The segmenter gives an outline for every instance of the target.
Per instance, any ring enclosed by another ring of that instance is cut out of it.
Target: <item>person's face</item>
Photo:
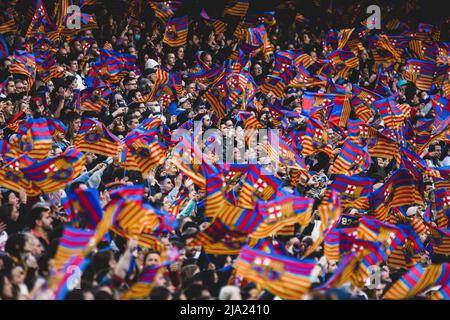
[[[24,82],[17,82],[15,85],[15,92],[18,93],[25,92],[26,90],[26,88],[24,84],[22,83]]]
[[[51,231],[53,228],[52,224],[53,220],[50,214],[50,209],[47,209],[49,210],[42,213],[41,222],[41,226],[44,230],[49,231]]]
[[[16,87],[14,81],[9,81],[7,85],[7,95],[14,93],[15,93]]]
[[[207,127],[209,127],[211,124],[211,120],[209,116],[205,116],[203,119],[203,125]]]
[[[79,69],[78,61],[76,60],[72,60],[70,63],[69,68],[70,66],[70,71],[74,73],[77,73]]]
[[[212,56],[210,54],[206,54],[204,58],[204,62],[206,66],[211,67],[212,65]]]
[[[12,193],[9,194],[8,199],[8,203],[12,204],[14,207],[18,207],[19,205],[19,199],[16,195],[16,194],[12,192]]]
[[[91,54],[95,56],[98,56],[100,54],[98,45],[97,43],[93,43],[91,47]]]
[[[82,123],[81,119],[77,119],[72,122],[73,128],[74,131],[77,132],[78,132],[81,126],[81,121]]]
[[[182,105],[181,103],[181,108],[185,109],[186,110],[190,110],[192,106],[191,105],[190,101],[189,100],[185,101]]]
[[[177,52],[178,59],[183,60],[184,58],[184,48],[182,47],[180,47]]]
[[[44,250],[40,241],[35,237],[32,237],[33,245],[31,253],[36,257],[40,257],[42,254]]]
[[[440,158],[442,153],[442,149],[440,145],[436,145],[435,147],[435,151],[437,155],[436,154],[435,158]]]
[[[175,54],[171,53],[169,54],[168,55],[168,63],[170,66],[174,66],[176,61],[176,59]]]
[[[16,266],[11,272],[11,281],[13,285],[19,285],[24,283],[25,278],[25,274],[24,269],[20,266]]]
[[[382,158],[378,158],[377,161],[379,167],[384,168],[386,167],[385,161],[386,160]]]
[[[128,50],[128,52],[129,54],[134,56],[137,57],[137,51],[134,47],[130,47]]]
[[[162,273],[158,273],[156,277],[155,278],[154,282],[155,286],[165,286],[167,285],[167,281]]]
[[[12,114],[13,114],[14,110],[14,106],[12,102],[8,100],[4,102],[6,103],[5,104],[4,109],[7,113]]]
[[[187,86],[186,91],[187,89],[187,93],[195,93],[196,91],[196,87],[195,83],[191,83]]]
[[[228,131],[232,130],[234,126],[232,121],[231,120],[227,120],[226,123],[225,122]]]
[[[88,292],[83,293],[84,300],[95,300],[95,298],[92,292],[90,291],[86,291]]]
[[[155,253],[151,253],[147,255],[145,262],[145,267],[154,266],[158,265],[161,263],[159,254]]]
[[[129,128],[132,130],[138,127],[139,125],[139,120],[135,118],[134,120],[133,118],[129,124]]]
[[[79,41],[75,41],[77,42],[74,42],[74,47],[76,52],[81,52],[83,51],[81,43]]]
[[[86,152],[86,157],[87,163],[91,164],[89,163],[91,163],[97,158],[96,155],[90,152],[88,152],[87,154]]]
[[[260,76],[262,73],[262,69],[261,65],[257,64],[256,64],[253,69],[255,77],[256,76]]]
[[[173,188],[174,186],[171,180],[170,179],[166,179],[165,184],[165,191],[170,192]]]
[[[196,35],[193,36],[193,41],[194,45],[198,46],[200,43],[200,38]]]
[[[125,87],[128,91],[132,90],[136,90],[137,88],[137,81],[134,79],[132,80],[128,83],[127,82],[127,86],[126,84]]]

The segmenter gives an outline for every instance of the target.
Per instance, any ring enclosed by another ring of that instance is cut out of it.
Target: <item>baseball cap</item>
[[[156,61],[152,59],[150,59],[146,61],[145,65],[145,69],[154,69],[158,67],[159,67],[159,63]]]

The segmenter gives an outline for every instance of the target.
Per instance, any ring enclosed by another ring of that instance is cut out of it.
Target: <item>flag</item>
[[[264,253],[266,252],[245,247],[241,251],[235,265],[237,276],[241,276],[248,280],[256,283],[265,288],[273,294],[283,299],[293,299],[297,300],[301,298],[303,294],[309,291],[312,281],[311,275],[315,264],[310,260],[303,260],[301,261],[281,255]]]
[[[368,149],[368,146],[363,144],[357,139],[349,137],[345,140],[340,152],[334,162],[331,172],[333,174],[342,174],[351,175],[355,174],[362,173],[369,169],[372,162]]]
[[[314,242],[307,250],[302,257],[308,257],[311,253],[315,251],[322,242],[330,230],[331,230],[335,227],[337,222],[341,215],[341,207],[339,198],[338,194],[334,191],[332,191],[331,196],[325,201],[320,204],[318,208],[318,213],[320,220],[320,225],[319,236]]]
[[[216,218],[206,229],[196,235],[193,240],[186,245],[191,246],[202,246],[206,254],[225,255],[232,255],[239,254],[242,248],[247,242],[247,234],[239,231],[225,223],[220,218]]]
[[[339,77],[346,78],[348,73],[350,70],[358,67],[359,63],[358,57],[350,51],[336,50],[326,56],[327,59],[332,67],[335,71]]]
[[[322,122],[318,120],[313,118],[309,118],[307,122],[306,128],[306,132],[303,138],[303,144],[302,153],[303,157],[310,156],[317,153],[321,151],[325,152],[329,157],[334,157],[332,147],[328,140],[328,136],[325,127]]]
[[[147,175],[149,171],[157,165],[163,164],[165,160],[167,151],[166,148],[157,138],[155,130],[146,131],[139,129],[134,129],[124,138],[124,143],[130,150],[133,159],[127,158],[127,164],[131,163],[136,164],[143,175]]]
[[[274,200],[264,203],[258,200],[257,209],[264,218],[264,219],[250,236],[253,238],[258,239],[264,238],[274,234],[286,226],[298,223],[302,226],[307,226],[310,222],[312,213],[313,199],[291,196],[284,196],[282,197],[278,197]]]
[[[75,139],[74,146],[79,150],[85,152],[90,152],[108,157],[113,157],[117,156],[118,151],[118,147],[120,140],[107,129],[105,125],[97,120],[88,118],[84,119],[79,131]]]
[[[63,300],[69,291],[73,290],[76,283],[74,283],[74,276],[81,276],[84,271],[90,263],[90,259],[79,256],[73,256],[68,259],[66,264],[50,279],[50,286],[53,287],[54,292],[56,300]]]
[[[281,182],[272,174],[257,164],[249,164],[247,172],[245,177],[243,181],[241,191],[239,196],[238,205],[244,208],[253,209],[256,202],[254,198],[256,194],[256,196],[265,201],[272,199],[275,195],[281,184]]]
[[[368,198],[372,191],[373,184],[375,180],[362,175],[357,175],[349,176],[338,174],[331,185],[331,190],[334,190],[340,195],[342,203],[343,208],[346,208],[348,206],[355,208],[369,208]],[[328,190],[326,197],[330,193]]]
[[[417,183],[414,179],[413,175],[406,169],[399,169],[394,171],[387,181],[379,188],[373,192],[370,198],[371,206],[374,210],[378,219],[384,221],[386,219],[390,209],[397,207],[415,204],[422,204],[423,202],[422,196]]]
[[[187,40],[188,30],[189,23],[188,16],[183,16],[181,17],[174,17],[170,19],[166,25],[165,34],[164,32],[163,42],[168,45],[172,47],[176,47],[185,45]]]
[[[450,184],[447,180],[441,179],[435,179],[435,189],[434,193],[435,197],[435,201],[436,215],[437,219],[436,223],[439,228],[448,228],[448,224],[450,217]]]
[[[425,60],[415,59],[409,59],[405,67],[405,80],[412,82],[416,85],[419,90],[430,91],[433,81],[436,66],[435,62]]]
[[[156,267],[146,267],[139,275],[137,280],[126,292],[122,294],[121,298],[122,300],[137,299],[142,299],[148,297],[153,287],[153,283],[158,274],[163,271],[161,265]]]
[[[269,41],[266,29],[265,29],[264,25],[260,25],[257,27],[245,29],[242,32],[242,42],[240,47],[245,54],[250,54],[255,55],[260,49],[265,56],[273,53],[273,49]]]
[[[55,254],[53,267],[57,272],[61,270],[64,266],[71,258],[78,257],[83,257],[89,252],[85,251],[90,240],[94,234],[94,230],[83,230],[79,229],[69,226],[65,226],[63,233],[59,241],[59,245],[57,249]]]
[[[246,16],[250,3],[250,0],[236,0],[229,2],[225,8],[224,13],[225,14],[233,16],[242,17]]]
[[[37,69],[36,69],[38,77],[43,81],[46,82],[50,81],[53,78],[60,78],[64,77],[65,72],[63,68],[57,65],[55,55],[49,50],[39,53],[36,57],[36,65]]]
[[[169,19],[174,15],[174,9],[176,9],[172,7],[172,3],[166,2],[148,2],[149,5],[153,10],[156,18],[160,19],[165,25]]]
[[[306,177],[310,176],[305,163],[303,159],[293,150],[281,136],[276,132],[270,129],[268,137],[268,143],[266,147],[267,152],[269,157],[276,163],[287,166],[288,168],[292,168],[300,170]]]
[[[56,29],[52,22],[46,10],[42,0],[36,0],[36,10],[26,33],[26,39],[31,39],[35,36],[36,32],[47,32]]]
[[[38,187],[41,192],[46,193],[57,191],[64,188],[74,179],[80,175],[84,166],[85,160],[84,154],[75,148],[68,148],[65,152],[58,156],[47,159],[22,169],[25,177]]]
[[[9,55],[8,45],[7,44],[1,32],[0,35],[0,60],[2,60],[8,57]]]
[[[405,117],[397,106],[397,104],[392,97],[391,98],[378,100],[372,104],[372,106],[382,118],[385,125],[390,129],[394,131],[399,129],[399,128],[403,123]]]
[[[101,220],[103,216],[103,210],[102,205],[99,198],[99,192],[95,189],[89,188],[87,189],[79,189],[74,191],[74,193],[69,193],[66,206],[69,210],[72,223],[76,223],[80,225],[85,225],[87,229],[95,230],[97,225]],[[80,218],[83,221],[79,222]]]
[[[28,76],[28,91],[31,90],[32,85],[33,86],[36,74],[36,64],[35,57],[34,53],[32,53],[22,50],[18,50],[14,53],[12,62],[9,66],[9,72],[12,74],[22,74]]]
[[[34,165],[36,161],[26,155],[22,155],[15,159],[8,162],[0,168],[0,185],[8,189],[18,192],[22,190],[26,192],[28,196],[35,196],[40,194],[39,190],[28,180],[24,174],[21,169]]]
[[[14,18],[10,19],[4,23],[0,25],[0,33],[5,34],[11,32],[16,32],[18,31],[18,27],[14,19],[12,19]]]
[[[449,281],[450,269],[449,264],[445,263],[444,264],[432,265],[425,267],[421,264],[417,264],[413,267],[390,287],[390,289],[384,294],[383,299],[393,299],[397,300],[410,298],[415,296],[423,291],[430,286],[440,284],[445,284]]]
[[[48,157],[48,153],[51,151],[52,141],[52,135],[49,126],[48,120],[45,118],[31,118],[27,118],[19,127],[18,135],[12,135],[10,139],[10,144],[11,154],[13,157],[17,157],[22,154],[26,154],[32,158],[39,161]]]
[[[110,83],[117,83],[126,75],[131,71],[135,71],[137,69],[136,64],[136,57],[129,54],[116,52],[112,50],[101,48],[100,51],[100,55],[95,61],[92,67],[86,80],[87,87],[91,87],[89,84],[93,82],[92,78],[94,78],[100,74],[107,77],[107,81]]]

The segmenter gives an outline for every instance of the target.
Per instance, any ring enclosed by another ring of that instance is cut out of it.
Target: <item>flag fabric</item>
[[[250,0],[236,0],[227,4],[225,8],[224,13],[225,14],[233,16],[242,17],[246,16],[250,3]]]
[[[423,200],[421,194],[418,183],[414,179],[413,175],[407,169],[401,169],[394,171],[387,181],[379,188],[373,192],[370,198],[371,205],[378,219],[385,221],[388,217],[389,212],[392,208],[414,204],[422,204]]]
[[[61,270],[67,262],[71,259],[75,257],[83,257],[88,253],[85,251],[90,240],[94,234],[94,230],[84,230],[66,226],[64,229],[62,236],[59,241],[59,245],[56,251],[54,262],[54,269],[57,271]]]
[[[278,197],[272,201],[264,203],[259,202],[257,205],[257,210],[261,212],[261,214],[264,218],[264,220],[251,235],[252,238],[259,239],[267,237],[276,233],[284,227],[290,225],[296,224],[297,223],[304,226],[308,225],[311,219],[312,212],[313,200],[308,198],[304,198],[291,196],[287,196],[283,197]]]
[[[368,145],[362,145],[359,140],[349,137],[345,141],[341,149],[341,151],[338,155],[333,164],[333,167],[331,171],[332,174],[341,174],[352,175],[362,173],[369,169],[372,162],[368,149]]]
[[[104,124],[97,120],[88,118],[83,120],[79,131],[76,137],[74,142],[74,146],[79,150],[85,152],[90,152],[101,155],[109,157],[115,157],[118,153],[118,148],[120,140],[108,130]]]
[[[315,265],[311,260],[299,260],[280,255],[272,254],[268,254],[263,251],[252,249],[245,247],[241,251],[236,263],[235,268],[237,272],[237,276],[241,276],[248,280],[256,283],[264,287],[273,294],[283,299],[300,299],[304,293],[308,291],[312,282],[311,274]]]
[[[2,60],[8,57],[9,56],[9,52],[8,45],[5,40],[1,32],[0,34],[0,60]]]
[[[0,185],[11,190],[18,192],[22,190],[26,192],[28,196],[35,196],[40,194],[40,192],[34,184],[26,178],[26,177],[22,171],[23,168],[27,168],[35,164],[37,160],[34,160],[26,155],[22,155],[15,159],[8,162],[0,168]]]
[[[349,206],[353,206],[355,208],[369,208],[369,197],[372,192],[373,182],[375,180],[362,175],[345,176],[347,175],[337,174],[331,186],[331,190],[335,190],[340,195],[343,207]]]
[[[232,255],[239,254],[242,248],[247,242],[248,234],[239,231],[223,222],[220,218],[215,218],[213,222],[203,231],[197,234],[193,240],[187,246],[192,246],[201,245],[207,254],[226,255]]]
[[[187,16],[183,16],[179,17],[172,17],[166,25],[165,34],[164,32],[163,42],[168,45],[172,47],[176,47],[185,45],[187,40],[188,30],[189,21]]]
[[[13,55],[13,60],[9,67],[9,72],[13,74],[22,74],[28,76],[28,90],[31,90],[32,85],[33,86],[36,74],[36,62],[34,53],[32,53],[22,50],[17,50]]]
[[[156,133],[154,130],[144,131],[140,129],[134,129],[124,138],[124,143],[130,152],[127,156],[125,164],[132,167],[137,166],[138,170],[142,172],[142,174],[147,175],[155,166],[164,163],[167,151],[164,145],[161,144],[157,139]],[[119,161],[119,165],[124,162]]]
[[[16,32],[18,31],[18,27],[14,19],[12,19],[14,18],[10,19],[4,23],[0,25],[0,33],[4,34],[12,32]]]
[[[449,280],[450,268],[448,263],[437,265],[432,265],[428,267],[425,267],[420,264],[414,266],[396,282],[394,284],[383,296],[384,299],[393,299],[397,300],[410,298],[415,296],[423,291],[431,285],[442,284],[446,284]]]
[[[27,179],[37,186],[41,192],[46,193],[57,191],[64,188],[66,185],[80,175],[85,162],[85,158],[84,154],[75,148],[68,148],[65,152],[58,156],[47,159],[22,169],[22,171]]]
[[[242,38],[243,42],[241,43],[241,47],[242,51],[246,54],[255,54],[260,49],[265,56],[273,52],[271,45],[268,38],[266,29],[265,29],[264,25],[260,25],[257,27],[245,29],[242,32]]]
[[[416,85],[419,90],[430,91],[433,81],[436,66],[435,62],[425,60],[415,59],[409,59],[405,67],[405,80],[411,81]]]
[[[163,271],[161,266],[155,267],[147,267],[142,271],[138,277],[137,281],[123,294],[122,293],[121,299],[125,300],[136,299],[142,299],[148,297],[153,286],[153,283],[158,273]]]
[[[78,224],[84,225],[91,230],[95,230],[98,223],[102,220],[103,214],[103,210],[102,205],[99,198],[99,192],[95,189],[90,188],[86,189],[79,189],[74,191],[74,193],[69,193],[68,196],[66,208],[68,208],[70,212],[71,221]]]
[[[256,203],[254,196],[256,196],[265,201],[272,199],[275,195],[281,183],[281,181],[268,172],[258,164],[249,164],[242,186],[238,202],[238,205],[244,208],[253,209]]]
[[[270,129],[268,137],[268,142],[266,146],[266,149],[269,157],[276,163],[287,166],[289,168],[300,170],[306,177],[310,176],[305,163],[303,159],[288,145],[286,141],[275,132]]]
[[[328,136],[325,127],[321,121],[313,118],[309,118],[307,123],[306,132],[303,138],[303,142],[302,155],[305,157],[310,156],[321,151],[325,152],[325,153],[331,157],[333,157],[332,148],[328,141]]]
[[[85,258],[81,256],[73,256],[68,259],[66,264],[50,279],[50,282],[54,292],[56,300],[64,300],[69,291],[72,291],[77,283],[73,283],[74,270],[80,273],[80,276],[88,266],[90,262],[90,258]]]
[[[358,58],[352,52],[340,50],[336,50],[331,53],[326,56],[326,57],[329,62],[331,66],[339,77],[346,78],[348,73],[352,69],[357,68],[359,64]]]
[[[26,154],[32,158],[39,161],[47,158],[48,154],[51,150],[52,142],[52,135],[50,129],[48,120],[45,118],[33,118],[29,117],[18,127],[18,134],[10,136],[10,152],[13,157],[17,157],[22,154]]]

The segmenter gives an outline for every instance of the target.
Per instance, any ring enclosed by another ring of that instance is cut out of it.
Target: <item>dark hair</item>
[[[129,76],[126,76],[123,81],[123,85],[125,86],[126,85],[133,80],[135,79]]]
[[[14,208],[12,204],[8,203],[4,203],[0,208],[0,221],[2,221],[7,224],[11,223],[12,222],[11,215],[13,211]]]
[[[36,207],[32,209],[31,208],[28,219],[28,224],[30,228],[30,229],[34,229],[36,226],[36,222],[37,220],[41,220],[44,212],[48,211],[48,209],[44,207]]]
[[[5,251],[11,255],[9,256],[19,259],[21,254],[24,250],[26,242],[28,238],[28,236],[24,233],[16,233],[9,236],[7,241],[5,245]]]
[[[151,291],[150,295],[150,299],[153,300],[168,300],[168,299],[171,295],[171,293],[169,289],[167,287],[163,286],[155,286]]]
[[[199,300],[205,298],[202,296],[202,292],[206,290],[209,291],[205,286],[198,284],[193,284],[186,288],[184,292],[188,300]]]

